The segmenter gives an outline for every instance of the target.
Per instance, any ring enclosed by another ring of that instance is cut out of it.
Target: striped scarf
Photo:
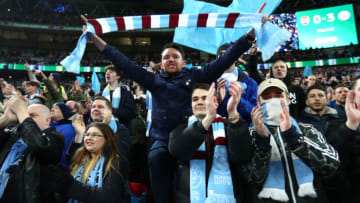
[[[190,199],[191,203],[201,203],[205,202],[210,203],[222,202],[233,203],[237,202],[234,195],[232,179],[227,152],[224,122],[221,116],[217,115],[216,119],[212,122],[212,128],[215,146],[214,147],[214,151],[213,160],[209,175],[208,183],[206,185],[206,161],[204,155],[206,151],[205,140],[201,145],[190,161]],[[188,121],[188,126],[193,124],[197,120],[195,116],[191,116]]]
[[[81,35],[76,47],[70,55],[61,61],[61,65],[65,66],[67,71],[76,73],[80,73],[80,62],[86,48],[87,36],[88,33],[104,34],[110,32],[144,29],[164,28],[187,27],[227,28],[248,28],[253,27],[259,42],[265,41],[259,38],[264,38],[270,44],[274,44],[274,40],[268,40],[274,32],[274,30],[266,29],[262,29],[262,15],[257,13],[232,13],[203,13],[199,14],[175,14],[153,15],[136,16],[114,17],[93,19],[89,19],[87,25],[87,30]],[[283,38],[280,36],[277,38],[286,40],[290,37],[290,33]]]
[[[113,110],[114,109],[118,109],[119,107],[121,95],[121,87],[119,83],[118,85],[114,91],[112,93],[112,97],[110,97],[110,93],[111,91],[109,87],[110,86],[106,86],[102,94],[102,96],[106,97],[110,102],[111,100]]]

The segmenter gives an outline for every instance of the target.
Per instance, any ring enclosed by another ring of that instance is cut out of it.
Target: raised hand
[[[84,15],[80,15],[81,19],[85,22],[85,25],[88,21],[88,20]]]
[[[257,55],[257,46],[253,46],[255,47],[252,47],[249,49],[250,55]]]
[[[214,119],[216,117],[216,113],[218,105],[215,95],[215,83],[212,83],[211,87],[210,88],[205,102],[207,113],[206,117],[209,117]]]
[[[225,98],[226,88],[225,89],[226,85],[226,80],[222,78],[217,82],[217,92],[218,98],[220,102],[223,102],[224,98]]]
[[[81,115],[79,115],[76,119],[74,123],[73,122],[73,126],[74,128],[76,133],[75,142],[78,143],[82,143],[83,137],[85,130],[85,123],[83,121],[83,116]]]
[[[280,114],[280,128],[281,132],[283,132],[291,128],[291,124],[292,125],[290,116],[289,111],[287,107],[287,105],[286,105],[284,100],[281,100],[280,103],[281,103],[282,111]]]
[[[215,96],[215,83],[212,83],[211,87],[209,89],[205,103],[206,113],[206,114],[205,118],[201,121],[204,128],[207,130],[210,126],[213,121],[216,117],[216,113],[218,106],[217,99]]]
[[[38,70],[35,69],[34,71],[35,75],[36,75],[43,78],[43,79],[47,79],[47,77],[42,71]]]
[[[84,21],[85,25],[82,26],[82,32],[85,32],[87,29],[86,22],[87,24],[88,20],[84,15],[82,15],[80,16],[83,21]]]
[[[240,102],[241,98],[242,91],[243,91],[241,86],[238,81],[231,81],[230,83],[229,94],[231,95],[227,105],[227,110],[229,117],[230,118],[235,116],[238,115],[237,107]]]
[[[262,107],[259,107],[257,106],[253,108],[251,112],[251,116],[253,125],[254,126],[256,131],[258,135],[265,136],[269,136],[269,135],[266,129],[264,124],[265,116],[264,117],[260,119],[261,114],[262,116],[263,111]]]
[[[254,28],[251,28],[247,33],[247,35],[251,37],[255,42],[256,38]],[[262,25],[266,23],[268,20],[267,14],[264,13],[262,19]],[[266,2],[264,2],[260,7],[257,12],[258,13],[262,13],[263,10],[266,5]]]
[[[112,111],[109,110],[105,110],[104,113],[103,123],[108,124],[111,122],[112,116]]]
[[[257,12],[258,13],[262,13],[263,10],[266,5],[266,2],[264,2],[260,7]]]
[[[355,131],[358,127],[360,123],[360,108],[359,110],[360,104],[356,104],[358,105],[356,107],[355,97],[355,93],[353,90],[348,93],[345,104],[345,110],[347,117],[346,126],[351,129]]]
[[[29,64],[27,60],[25,60],[25,64],[24,65],[26,68],[28,72],[32,72],[31,71]]]
[[[101,51],[103,51],[105,48],[107,44],[107,43],[95,34],[89,32],[88,34],[89,38],[90,39],[91,39],[96,47]],[[80,16],[82,20],[83,20],[85,24],[89,21],[88,20],[84,15],[82,15]],[[83,33],[87,30],[87,26],[85,25],[83,25],[82,29]]]
[[[3,116],[6,118],[9,123],[12,122],[16,122],[18,120],[16,114],[12,112],[8,107],[7,109],[5,109]]]
[[[4,113],[1,117],[0,115],[0,129],[2,129],[8,126],[8,124],[12,122],[16,122],[18,120],[16,115],[8,108],[5,108]]]
[[[24,97],[16,95],[14,95],[10,100],[8,106],[9,110],[10,110],[16,115],[17,119],[19,122],[20,123],[28,117],[29,117],[29,114],[27,112],[28,103],[26,101]]]

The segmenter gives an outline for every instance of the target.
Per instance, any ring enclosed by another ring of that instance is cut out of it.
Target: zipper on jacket
[[[296,198],[294,191],[293,182],[290,172],[289,165],[288,161],[284,144],[281,136],[279,126],[277,129],[277,132],[281,147],[282,152],[283,150],[283,154],[285,161],[285,165],[288,178],[289,182],[290,190],[293,201],[293,203],[297,203]]]

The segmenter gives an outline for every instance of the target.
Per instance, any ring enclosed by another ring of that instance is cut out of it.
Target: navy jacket
[[[167,147],[169,138],[169,133],[179,124],[186,120],[187,116],[192,115],[191,104],[191,94],[193,85],[198,82],[209,83],[216,81],[226,69],[232,65],[242,53],[249,49],[252,44],[249,38],[245,35],[238,40],[220,57],[208,64],[207,63],[203,69],[183,69],[180,73],[175,76],[171,77],[162,71],[160,74],[154,74],[147,71],[134,63],[124,55],[112,46],[107,45],[103,51],[103,54],[118,68],[132,79],[151,92],[153,105],[152,114],[152,128],[150,133],[153,143],[152,148],[163,147]]]

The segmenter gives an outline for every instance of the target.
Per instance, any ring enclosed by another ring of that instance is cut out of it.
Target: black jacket
[[[255,127],[251,127],[250,130],[253,140],[253,153],[252,160],[243,166],[245,177],[249,183],[246,188],[246,193],[253,199],[246,202],[259,203],[279,203],[280,201],[269,199],[259,199],[258,194],[262,189],[270,172],[270,165],[272,153],[271,150],[276,144],[279,149],[284,172],[285,191],[289,198],[289,203],[294,202],[291,193],[291,188],[293,188],[295,198],[297,203],[327,203],[328,201],[323,185],[321,181],[322,177],[336,173],[337,169],[339,168],[340,162],[338,158],[338,154],[334,148],[326,142],[322,134],[311,126],[312,125],[298,123],[302,133],[298,133],[294,125],[288,130],[279,133],[276,126],[267,126],[272,135],[268,136],[262,136],[257,133]],[[292,153],[296,154],[313,172],[314,178],[313,185],[317,194],[317,198],[303,197],[299,197],[297,192],[299,188],[297,182]],[[286,156],[280,148],[281,142],[283,142]],[[275,143],[270,142],[270,136],[273,136]],[[289,167],[287,171],[286,167],[286,161]]]
[[[350,187],[348,185],[348,196],[346,199],[348,203],[356,203],[360,202],[360,197],[359,193],[360,189],[360,137],[358,132],[357,135],[353,141],[348,145],[350,149],[350,159],[348,167],[346,169],[346,173],[348,176]]]
[[[48,176],[47,164],[56,164],[60,162],[64,145],[64,137],[61,133],[57,132],[55,128],[51,127],[43,131],[42,132],[32,118],[26,118],[20,125],[16,125],[11,128],[5,128],[0,131],[0,148],[1,146],[0,160],[1,166],[4,161],[11,147],[18,138],[22,137],[27,146],[22,158],[17,166],[11,174],[2,199],[0,201],[1,203],[5,202],[20,203],[42,203],[54,202],[54,192],[49,189],[47,180]]]
[[[195,153],[200,145],[205,141],[206,145],[206,157],[207,179],[208,179],[210,167],[211,168],[214,150],[214,140],[212,134],[212,130],[206,131],[200,122],[195,122],[193,125],[189,126],[185,124],[180,125],[172,131],[170,135],[169,148],[170,153],[178,160],[176,171],[176,202],[181,203],[190,202],[190,170],[189,170],[191,158]],[[234,192],[237,202],[243,202],[244,196],[242,189],[242,180],[239,167],[244,162],[250,159],[251,155],[251,138],[247,127],[247,123],[243,120],[239,120],[237,123],[225,125],[227,144],[228,157],[229,161],[233,184]]]
[[[311,114],[309,108],[306,108],[299,118],[299,122],[309,124],[311,124],[319,131],[325,136],[327,142],[330,144],[338,151],[341,163],[339,169],[336,174],[330,177],[323,178],[323,184],[329,198],[329,202],[348,202],[352,199],[352,195],[357,193],[350,193],[351,189],[351,185],[354,183],[358,184],[357,181],[352,181],[353,179],[350,171],[354,171],[353,166],[357,164],[353,159],[357,160],[356,156],[352,156],[352,152],[353,148],[360,147],[360,145],[355,142],[357,132],[350,129],[345,125],[345,121],[341,118],[339,118],[335,109],[329,107],[325,107],[326,111],[322,116]],[[355,152],[356,155],[356,149]]]

